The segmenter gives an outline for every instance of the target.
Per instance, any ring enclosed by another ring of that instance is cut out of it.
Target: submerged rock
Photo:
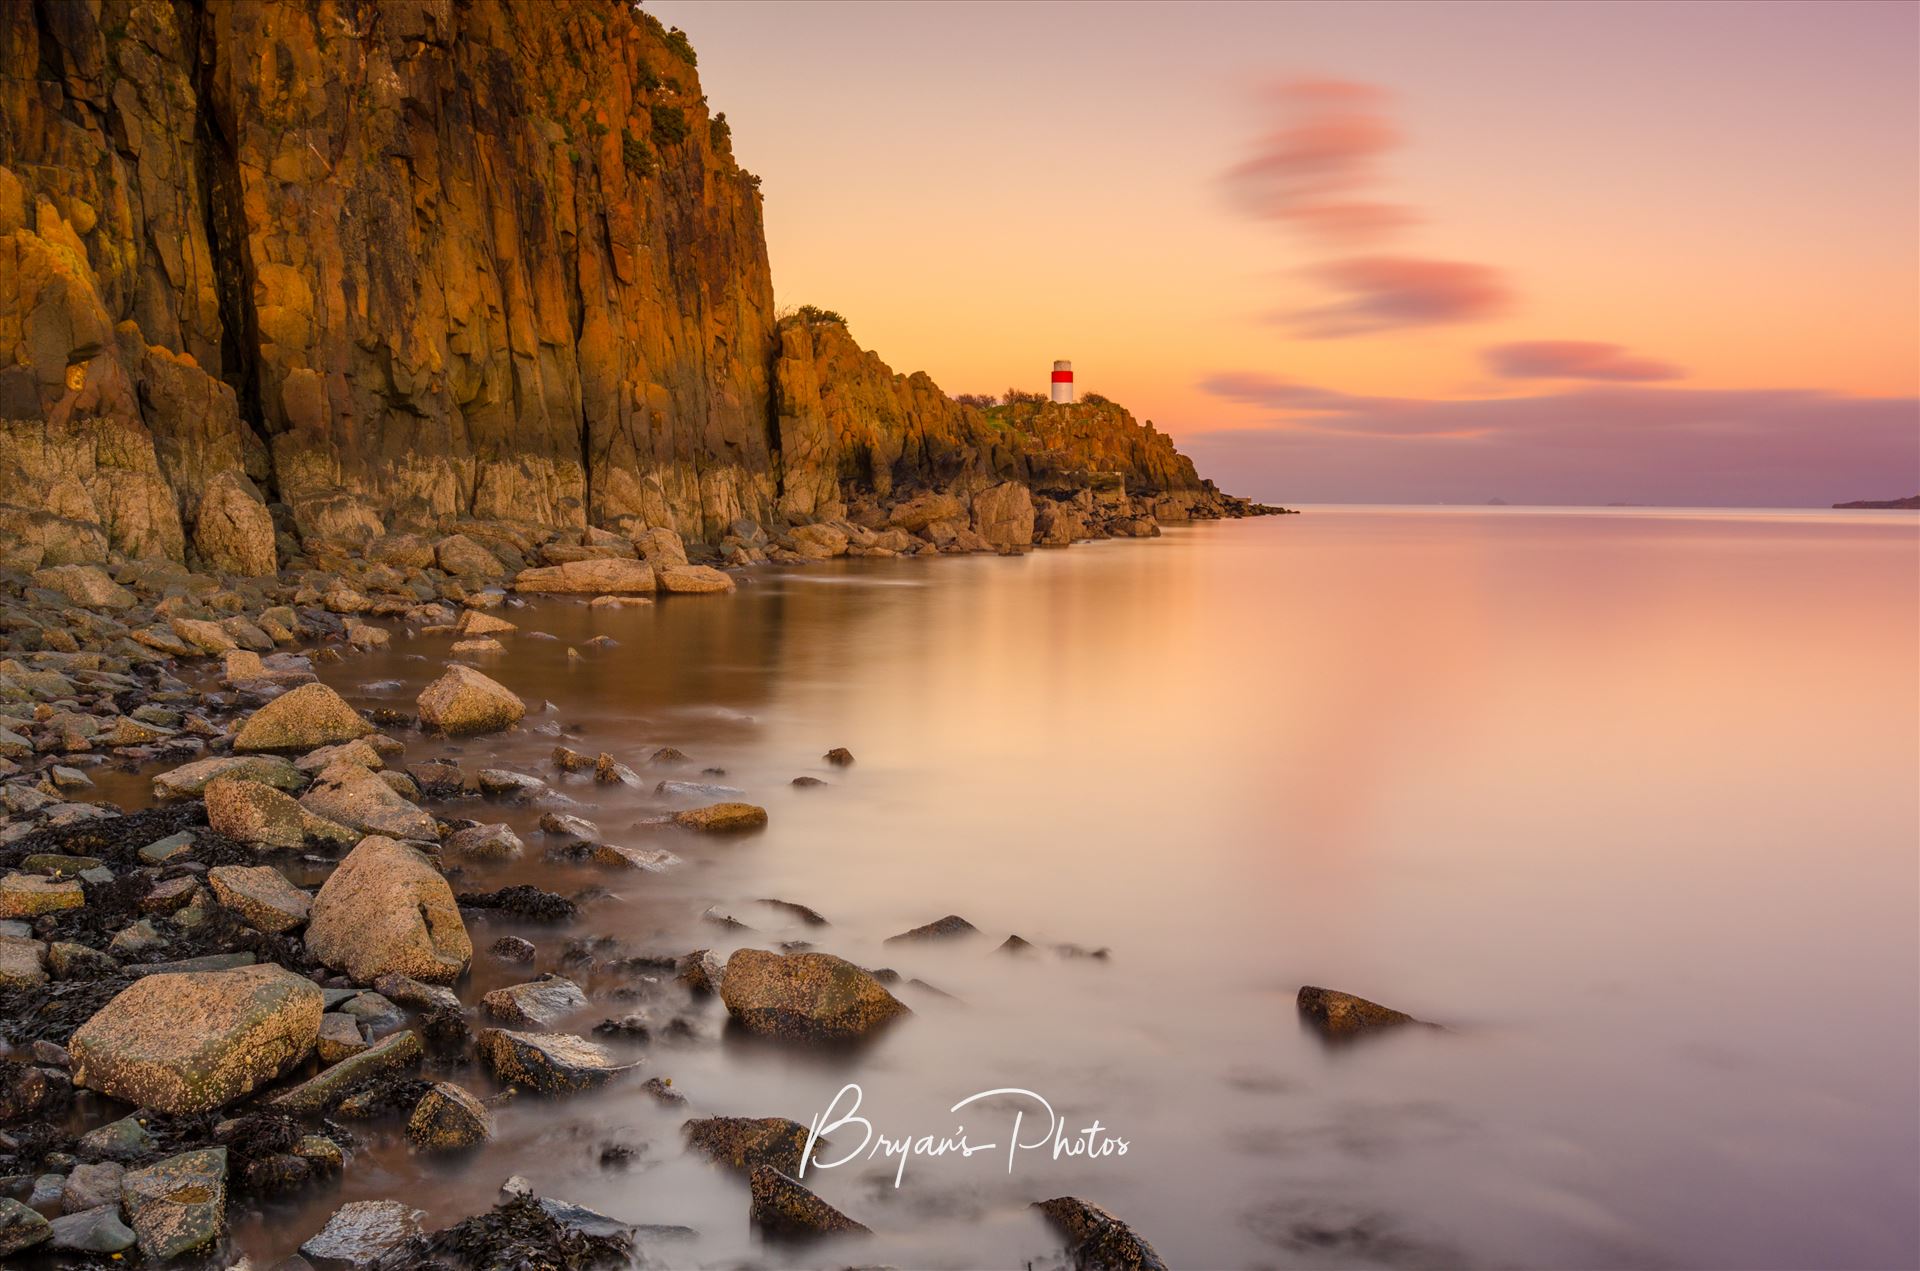
[[[637,1063],[620,1063],[606,1047],[571,1034],[519,1032],[490,1027],[477,1035],[476,1050],[483,1063],[497,1079],[544,1093],[567,1093],[594,1088],[638,1067]]]
[[[707,1117],[689,1120],[681,1127],[688,1146],[719,1164],[743,1173],[767,1165],[789,1175],[800,1173],[809,1133],[808,1127],[786,1118]]]
[[[752,1221],[765,1232],[785,1236],[802,1236],[855,1233],[870,1233],[870,1229],[836,1209],[789,1176],[769,1166],[754,1167],[750,1176]]]
[[[1300,1015],[1327,1038],[1336,1040],[1352,1038],[1409,1024],[1423,1024],[1408,1014],[1343,992],[1312,986],[1302,986],[1296,998]]]
[[[371,734],[376,730],[335,692],[324,684],[314,683],[297,687],[263,706],[247,719],[233,739],[235,752],[306,752],[325,745],[354,740]]]
[[[722,833],[745,831],[764,827],[768,822],[766,809],[743,802],[723,802],[676,813],[673,818],[675,823],[685,828],[701,832]]]
[[[453,832],[443,843],[443,851],[452,858],[481,861],[498,861],[518,859],[524,851],[524,843],[505,822],[474,826]]]
[[[550,975],[539,980],[493,990],[482,997],[482,1005],[488,1015],[509,1024],[546,1027],[589,1005],[587,997],[577,984],[563,977]]]
[[[136,1104],[175,1114],[206,1111],[241,1097],[303,1059],[315,1047],[323,1006],[321,990],[310,981],[274,964],[225,971],[147,976],[130,985],[75,1032],[70,1043],[74,1083]]]
[[[119,1196],[116,1192],[111,1202],[68,1213],[52,1221],[50,1248],[55,1250],[115,1256],[134,1246],[137,1240],[136,1233],[120,1220]]]
[[[888,938],[887,943],[942,940],[979,934],[977,927],[958,915],[948,915],[935,921]]]
[[[143,1256],[160,1262],[213,1243],[225,1228],[227,1148],[219,1147],[181,1153],[147,1168],[128,1172],[123,1178],[122,1201]]]
[[[388,838],[374,836],[363,840],[330,876],[314,899],[306,937],[307,950],[319,961],[344,970],[357,982],[365,983],[393,971],[430,983],[452,983],[471,960],[472,946],[448,883],[419,850]]]
[[[418,696],[417,703],[421,724],[428,729],[452,735],[498,731],[519,722],[526,715],[526,705],[517,695],[489,677],[467,666],[454,663]]]
[[[1109,1211],[1073,1197],[1059,1197],[1035,1203],[1052,1224],[1068,1237],[1068,1252],[1076,1267],[1094,1271],[1167,1271],[1167,1266],[1150,1244]]]
[[[813,952],[778,954],[744,947],[734,952],[727,962],[720,992],[731,1016],[750,1031],[779,1038],[826,1042],[849,1041],[866,1035],[900,1015],[911,1013],[873,975],[849,962],[829,954]]]

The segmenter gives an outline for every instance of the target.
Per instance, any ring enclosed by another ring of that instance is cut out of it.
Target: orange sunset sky
[[[1104,392],[1172,434],[1225,489],[1294,501],[1815,504],[1920,491],[1920,6],[1888,4],[712,4],[656,0],[645,7],[691,34],[712,108],[728,113],[740,162],[761,175],[777,299],[843,311],[856,337],[900,370],[926,369],[949,393],[1044,387],[1051,358],[1073,358],[1082,390]]]

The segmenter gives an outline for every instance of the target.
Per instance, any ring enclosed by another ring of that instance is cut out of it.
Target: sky
[[[838,309],[857,339],[901,371],[925,370],[949,393],[1045,388],[1053,359],[1072,359],[1078,383],[1154,421],[1228,491],[1288,502],[1649,503],[1807,507],[1920,492],[1920,5],[1886,4],[911,4],[653,0],[644,7],[691,35],[709,102],[731,120],[736,157],[761,178],[777,303]]]

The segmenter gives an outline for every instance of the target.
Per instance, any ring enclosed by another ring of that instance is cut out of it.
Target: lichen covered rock
[[[418,696],[417,703],[421,724],[427,728],[452,735],[498,731],[519,722],[526,714],[525,703],[504,686],[478,671],[460,664],[453,664]]]
[[[733,1018],[751,1031],[785,1039],[819,1042],[845,1042],[861,1038],[908,1011],[872,974],[834,955],[816,952],[781,954],[742,947],[729,957],[721,987],[722,999]]]
[[[248,718],[233,739],[235,752],[277,752],[304,753],[318,747],[365,737],[376,730],[333,690],[320,683],[299,686],[261,707]]]
[[[397,972],[430,983],[452,983],[471,960],[472,946],[450,887],[422,852],[389,838],[375,836],[362,840],[331,875],[315,897],[305,938],[309,953],[327,965],[341,968],[358,983],[368,983],[384,973]]]

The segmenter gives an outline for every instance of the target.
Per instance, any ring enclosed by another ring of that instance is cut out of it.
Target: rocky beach
[[[501,1100],[579,1100],[633,1082],[670,1108],[690,1097],[641,1063],[661,1035],[721,1044],[697,1015],[717,1004],[738,1033],[800,1048],[854,1045],[908,1013],[896,973],[836,957],[830,936],[732,952],[634,947],[595,921],[597,898],[681,866],[682,840],[758,833],[769,813],[714,771],[661,779],[676,754],[574,749],[552,706],[506,689],[527,602],[613,607],[719,604],[761,572],[838,559],[1012,553],[1273,511],[1221,493],[1159,432],[1110,402],[960,401],[857,346],[837,313],[775,314],[755,178],[733,160],[725,115],[709,114],[686,37],[613,0],[560,4],[107,3],[12,5],[0,19],[0,57],[23,70],[0,96],[0,895],[0,1256],[28,1265],[248,1263],[232,1233],[243,1215],[337,1186],[372,1141],[455,1159],[489,1140]],[[623,1223],[504,1177],[498,1205],[433,1231],[403,1194],[344,1203],[282,1267],[627,1265],[676,1231]],[[686,1149],[713,1158],[760,1230],[786,1240],[868,1230],[797,1182],[804,1127],[729,1107],[686,1119]],[[443,670],[410,703],[356,709],[333,687],[394,641],[445,639]],[[1035,1195],[1079,1264],[1158,1267],[1152,1247],[1096,1204]],[[649,790],[660,805],[644,841],[609,842],[595,824],[598,791]],[[543,765],[491,761],[490,738],[533,731],[555,738]],[[603,873],[604,885],[548,887],[527,879],[534,862]],[[423,737],[467,739],[462,760],[410,758]],[[497,814],[504,806],[540,814],[532,843]],[[604,1010],[590,1032],[555,1031],[559,1020]],[[475,935],[502,917],[538,935]],[[477,961],[508,973],[475,990]],[[822,740],[830,769],[855,762]]]

